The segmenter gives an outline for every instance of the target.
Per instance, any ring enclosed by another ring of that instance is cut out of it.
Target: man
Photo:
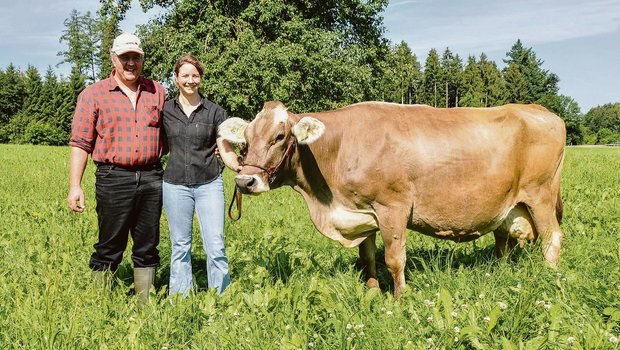
[[[154,283],[155,271],[160,261],[157,246],[159,242],[159,224],[162,207],[162,170],[160,159],[163,153],[163,138],[161,134],[161,112],[165,99],[165,89],[160,83],[141,77],[144,55],[139,38],[132,34],[124,33],[115,38],[110,53],[114,68],[109,77],[87,87],[78,98],[72,126],[70,165],[70,187],[67,199],[70,209],[82,213],[86,205],[81,183],[89,153],[97,166],[95,183],[99,234],[89,265],[95,281],[104,281],[105,273],[114,273],[121,261],[130,233],[133,241],[132,260],[134,264],[134,279],[135,291],[141,305],[146,301],[150,287]]]

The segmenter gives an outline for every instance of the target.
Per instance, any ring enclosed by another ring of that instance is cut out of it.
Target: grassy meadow
[[[300,195],[287,187],[256,197],[245,196],[242,220],[226,224],[226,243],[233,283],[221,297],[206,289],[205,263],[196,224],[194,228],[194,274],[199,291],[186,299],[167,300],[170,247],[166,218],[162,216],[160,249],[162,262],[149,303],[140,311],[132,291],[132,267],[128,250],[118,272],[116,286],[109,292],[94,288],[87,264],[97,235],[94,195],[94,166],[90,160],[83,183],[87,200],[84,214],[71,213],[67,205],[69,147],[0,145],[0,349],[619,349],[620,344],[620,148],[571,148],[567,150],[562,183],[565,240],[558,270],[544,267],[540,247],[531,243],[508,259],[496,260],[493,256],[494,239],[491,234],[471,243],[456,244],[409,232],[407,246],[407,290],[397,302],[391,296],[391,279],[383,263],[382,245],[379,254],[381,291],[366,289],[355,267],[358,249],[345,249],[315,231]],[[225,172],[227,201],[232,193],[232,174]]]

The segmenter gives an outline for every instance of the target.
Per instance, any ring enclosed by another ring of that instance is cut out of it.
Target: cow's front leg
[[[406,213],[402,213],[397,209],[393,209],[385,208],[384,212],[377,211],[379,222],[379,226],[384,244],[385,250],[385,260],[387,267],[393,278],[394,282],[394,297],[398,298],[403,291],[406,285],[404,272],[406,260],[406,221],[407,217]]]
[[[366,282],[366,285],[371,288],[379,288],[379,285],[377,277],[375,256],[376,250],[376,232],[372,232],[359,246],[360,266],[362,268]]]

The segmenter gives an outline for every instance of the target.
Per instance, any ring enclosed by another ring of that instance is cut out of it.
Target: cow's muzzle
[[[240,192],[244,194],[256,194],[268,191],[269,187],[262,178],[256,175],[236,175],[235,182]]]

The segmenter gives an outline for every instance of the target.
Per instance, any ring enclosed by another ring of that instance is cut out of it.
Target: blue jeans
[[[203,246],[206,254],[206,264],[208,283],[208,288],[215,288],[220,295],[230,284],[230,277],[228,269],[228,259],[226,255],[224,241],[224,222],[225,204],[222,175],[209,183],[196,185],[177,185],[163,182],[163,204],[169,225],[172,248],[171,256],[169,294],[180,293],[186,297],[193,288],[191,254],[192,232],[193,215],[195,210],[198,218]]]

